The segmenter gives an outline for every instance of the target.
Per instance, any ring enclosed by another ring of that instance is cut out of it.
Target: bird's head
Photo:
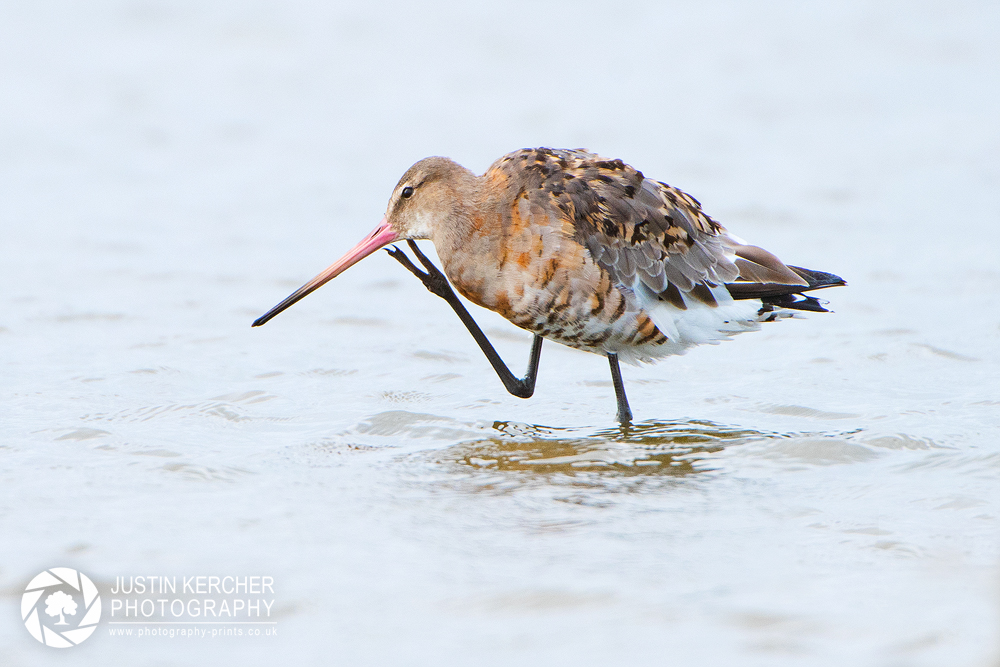
[[[449,218],[471,204],[469,186],[476,176],[450,159],[441,157],[428,157],[414,164],[401,178],[394,189],[389,201],[383,222],[398,236],[396,240],[415,239],[430,239],[445,226]]]
[[[403,176],[393,190],[385,215],[379,225],[357,245],[337,261],[254,322],[252,326],[260,326],[367,256],[393,242],[410,239],[432,239],[446,227],[450,218],[463,212],[470,205],[476,176],[450,159],[441,157],[428,157],[414,164]]]

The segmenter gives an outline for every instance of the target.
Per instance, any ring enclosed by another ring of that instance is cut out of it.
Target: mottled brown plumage
[[[541,149],[520,150],[500,158],[481,178],[445,158],[428,158],[413,166],[399,182],[386,217],[403,237],[432,239],[447,275],[458,291],[475,303],[495,311],[526,330],[575,348],[599,353],[614,352],[629,361],[648,360],[755,327],[758,306],[722,319],[720,332],[686,332],[670,324],[673,313],[657,317],[660,303],[681,312],[697,307],[719,308],[719,300],[733,298],[718,289],[728,283],[781,286],[771,288],[784,295],[817,287],[768,252],[742,243],[702,211],[697,200],[674,187],[649,179],[620,160],[607,160],[586,151]],[[416,188],[409,200],[398,196],[404,187]],[[739,298],[763,296],[744,289]],[[434,213],[425,213],[428,199],[433,202]]]

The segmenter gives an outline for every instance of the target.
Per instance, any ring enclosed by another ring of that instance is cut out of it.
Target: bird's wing
[[[699,202],[679,189],[644,177],[642,173],[619,160],[607,160],[583,150],[555,150],[542,148],[515,152],[500,159],[521,174],[529,201],[549,210],[558,209],[574,226],[576,240],[588,249],[595,261],[620,286],[652,296],[683,310],[694,301],[715,307],[721,293],[716,289],[730,283],[809,287],[809,282],[768,251],[752,246],[729,234],[722,226],[702,211]]]

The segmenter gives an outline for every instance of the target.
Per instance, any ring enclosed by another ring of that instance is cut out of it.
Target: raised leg
[[[534,336],[527,370],[524,378],[520,379],[514,376],[454,292],[443,273],[421,252],[414,241],[408,239],[407,243],[427,272],[422,271],[413,264],[405,253],[394,246],[386,249],[389,254],[423,282],[429,291],[448,302],[472,335],[488,359],[509,393],[519,398],[530,398],[534,392],[541,347],[543,339],[539,335]]]
[[[608,352],[607,355],[610,365],[613,383],[615,389],[618,409],[617,418],[622,425],[626,425],[631,423],[632,415],[625,392],[623,383],[617,354]]]

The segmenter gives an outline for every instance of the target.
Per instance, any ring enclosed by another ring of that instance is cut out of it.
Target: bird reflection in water
[[[441,453],[441,458],[464,467],[495,471],[578,476],[584,473],[596,473],[618,476],[660,476],[681,477],[712,470],[710,455],[727,447],[775,436],[775,434],[726,426],[699,420],[653,420],[593,430],[574,428],[553,428],[503,421],[493,423],[495,435],[458,444]]]

